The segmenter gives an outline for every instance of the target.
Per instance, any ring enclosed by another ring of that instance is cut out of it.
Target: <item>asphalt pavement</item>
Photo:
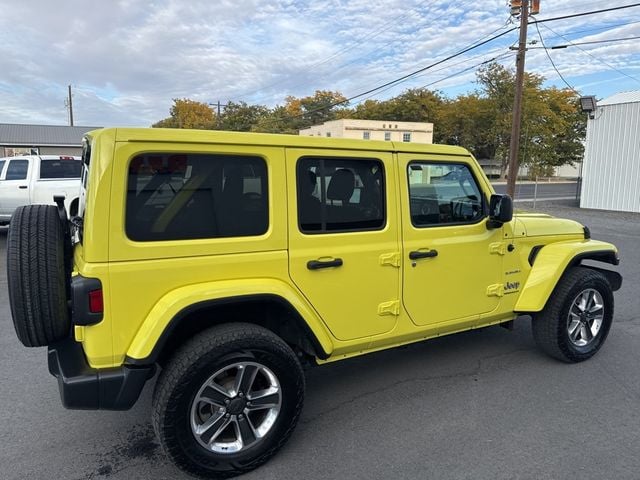
[[[289,443],[272,461],[242,479],[470,479],[640,479],[640,317],[640,215],[580,210],[572,207],[548,205],[541,209],[588,224],[595,238],[611,241],[620,247],[624,284],[616,296],[615,322],[605,346],[595,358],[581,364],[567,365],[549,358],[535,350],[527,317],[518,320],[512,333],[498,326],[459,334],[316,368],[307,373],[307,400],[301,420]],[[48,374],[45,349],[26,349],[18,343],[13,330],[8,303],[5,270],[6,228],[0,230],[0,479],[134,479],[188,479],[163,457],[150,425],[150,399],[154,384],[148,383],[138,404],[128,412],[67,411],[60,404],[55,379]]]

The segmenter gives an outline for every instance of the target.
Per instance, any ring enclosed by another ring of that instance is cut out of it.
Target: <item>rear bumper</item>
[[[135,404],[147,380],[152,377],[155,372],[155,366],[123,366],[118,368],[96,369],[89,366],[84,355],[81,345],[72,339],[68,339],[48,347],[48,363],[50,373],[57,378],[62,402],[65,408],[72,409],[86,409],[127,410]]]

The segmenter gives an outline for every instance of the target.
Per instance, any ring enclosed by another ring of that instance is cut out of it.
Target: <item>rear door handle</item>
[[[437,250],[433,250],[423,251],[412,251],[409,253],[409,257],[411,260],[415,260],[425,258],[430,258],[439,256]]]
[[[312,260],[307,263],[307,268],[310,270],[315,270],[319,269],[335,267],[339,267],[343,265],[343,260],[340,258],[336,258],[332,260],[323,261],[319,260]]]

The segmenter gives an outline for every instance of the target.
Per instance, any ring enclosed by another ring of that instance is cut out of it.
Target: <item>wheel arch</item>
[[[136,335],[126,354],[125,364],[136,365],[145,365],[161,362],[185,341],[209,327],[221,324],[235,322],[251,323],[262,326],[275,333],[288,343],[308,355],[324,359],[328,358],[333,349],[333,344],[317,314],[294,292],[264,288],[266,280],[262,279],[263,289],[248,293],[246,288],[243,293],[230,293],[228,284],[223,290],[219,284],[215,295],[211,293],[210,286],[197,286],[184,287],[178,290],[191,289],[190,295],[185,298],[175,291],[167,295],[154,307]],[[168,305],[171,301],[168,297],[180,298],[182,301]]]
[[[607,277],[614,291],[620,288],[622,280],[620,273],[586,264],[581,264],[585,260],[589,260],[618,265],[619,259],[616,247],[609,243],[592,240],[585,241],[573,241],[553,243],[542,247],[534,258],[532,268],[516,303],[514,311],[518,313],[533,313],[541,311],[545,306],[550,296],[561,278],[569,268],[579,265],[601,272]]]

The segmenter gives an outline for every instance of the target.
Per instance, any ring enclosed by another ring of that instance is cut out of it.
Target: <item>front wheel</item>
[[[159,378],[153,401],[153,421],[155,430],[165,451],[178,467],[192,474],[207,478],[228,478],[254,469],[269,459],[287,440],[296,424],[302,407],[304,394],[304,377],[302,369],[293,351],[278,337],[266,329],[251,324],[226,324],[209,329],[184,345],[171,360]]]
[[[586,360],[596,354],[605,341],[612,323],[614,307],[613,295],[610,283],[602,273],[585,267],[573,267],[562,277],[543,310],[532,318],[533,336],[538,346],[546,353],[553,357],[566,362],[578,362]]]

